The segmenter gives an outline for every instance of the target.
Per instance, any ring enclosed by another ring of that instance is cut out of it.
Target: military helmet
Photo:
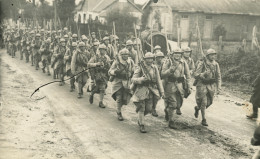
[[[157,49],[161,49],[161,47],[162,46],[156,45],[154,49],[155,51]]]
[[[61,33],[61,30],[58,30],[58,33]]]
[[[102,41],[109,40],[109,37],[105,36],[103,39],[104,40]]]
[[[73,38],[77,38],[78,37],[77,34],[73,34],[72,37]]]
[[[34,31],[31,31],[30,34],[34,34]]]
[[[114,38],[115,40],[119,40],[119,37],[116,35],[114,35]]]
[[[155,56],[158,57],[164,57],[164,54],[160,51],[158,52],[157,52]]]
[[[55,39],[61,38],[57,35],[56,34]]]
[[[62,38],[61,37],[60,42],[65,42],[65,40],[66,39]]]
[[[85,35],[84,37],[83,35],[82,40],[88,40],[88,39]]]
[[[128,55],[129,53],[128,49],[125,48],[119,51],[120,56],[121,55]]]
[[[217,53],[214,49],[211,48],[207,50],[207,54],[206,55],[214,54],[218,54]]]
[[[96,40],[93,44],[94,46],[98,46],[99,44],[98,40],[97,42]]]
[[[191,52],[192,51],[190,47],[184,47],[182,50],[185,52]]]
[[[131,40],[127,40],[129,41],[126,41],[126,46],[133,45],[133,42]]]
[[[153,58],[154,58],[154,54],[150,52],[147,52],[144,57],[144,59]]]
[[[64,30],[68,30],[68,28],[66,27],[64,27]]]
[[[80,42],[79,45],[79,47],[85,47],[85,43],[84,42]]]
[[[76,47],[77,45],[77,43],[76,42],[72,42],[72,47]]]
[[[173,53],[183,53],[183,50],[181,48],[177,47],[178,48],[173,49]]]
[[[95,32],[92,32],[91,35],[95,35]]]
[[[107,49],[106,45],[105,44],[101,44],[99,47],[99,49]]]
[[[65,36],[64,34],[64,38],[68,38],[70,37],[66,34]]]
[[[44,29],[41,29],[41,32],[44,32]]]
[[[133,42],[135,46],[136,45],[139,44],[140,45],[141,44],[141,40],[138,38]]]
[[[51,39],[49,37],[46,41],[47,43],[51,43]]]
[[[38,32],[36,35],[36,37],[40,37],[41,36]]]

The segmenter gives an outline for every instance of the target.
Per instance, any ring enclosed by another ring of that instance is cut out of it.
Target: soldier
[[[128,49],[129,53],[129,58],[130,56],[135,63],[136,65],[137,63],[137,59],[138,61],[137,57],[137,53],[133,48],[133,42],[130,40],[129,39],[126,43],[126,48]]]
[[[77,43],[76,42],[72,42],[72,46],[68,49],[67,50],[65,54],[64,59],[66,67],[66,75],[70,77],[71,78],[70,81],[70,92],[73,92],[75,89],[75,77],[74,79],[73,75],[71,71],[71,61],[74,51],[76,51],[77,47]]]
[[[253,118],[257,118],[258,116],[258,109],[260,106],[260,97],[259,99],[260,95],[260,75],[258,75],[256,79],[254,81],[252,85],[254,88],[253,93],[250,99],[250,101],[253,105],[253,112],[252,114],[247,116],[247,117],[252,119]]]
[[[26,42],[24,48],[25,46],[24,54],[25,52],[26,63],[30,62],[29,61],[29,58],[31,50],[29,49],[31,49],[30,44],[30,38],[28,37],[26,37],[25,42]]]
[[[194,72],[194,76],[197,81],[196,84],[196,102],[198,106],[195,107],[195,117],[198,118],[199,112],[199,110],[201,110],[202,120],[201,124],[204,126],[208,126],[205,116],[205,111],[213,102],[215,92],[216,88],[218,93],[219,93],[221,89],[221,75],[219,65],[216,61],[215,62],[217,52],[213,49],[208,49],[207,52],[206,56],[203,60],[198,63],[197,67]]]
[[[188,47],[184,47],[186,48],[183,48],[184,53],[183,54],[184,59],[183,57],[184,61],[185,60],[189,67],[190,73],[192,75],[195,69],[195,65],[193,59],[191,57],[192,50]]]
[[[134,62],[130,59],[128,58],[129,54],[129,51],[126,49],[122,49],[119,53],[119,54],[109,70],[109,74],[110,76],[114,76],[114,80],[112,82],[112,95],[113,99],[117,102],[117,110],[118,120],[120,121],[124,120],[122,116],[121,109],[123,105],[127,105],[129,102],[131,97],[130,88],[131,81],[130,81],[134,71]]]
[[[23,56],[25,55],[23,55],[26,51],[26,43],[27,35],[27,31],[22,37],[21,42],[21,46],[22,48],[20,52],[20,60],[23,60]]]
[[[85,85],[87,81],[88,75],[87,77],[87,72],[83,70],[86,70],[88,64],[88,60],[87,56],[85,52],[85,46],[84,42],[80,42],[79,45],[79,49],[75,50],[73,53],[72,59],[71,62],[71,71],[73,75],[76,75],[76,81],[78,84],[78,98],[82,98],[83,94],[83,88]],[[75,41],[74,44],[75,46]]]
[[[66,47],[70,47],[69,44],[69,37],[66,33],[63,37],[65,39],[65,43]]]
[[[137,68],[134,72],[133,78],[132,79],[132,83],[136,85],[135,88],[133,97],[133,101],[136,106],[136,111],[138,114],[138,124],[140,128],[140,132],[142,133],[146,133],[146,131],[144,125],[144,116],[151,112],[154,101],[156,103],[160,97],[164,98],[164,91],[158,69],[153,63],[154,56],[151,52],[147,52],[145,55],[144,60],[144,65],[141,67],[137,67]]]
[[[72,42],[78,42],[78,38],[77,34],[73,34],[72,37]]]
[[[158,45],[156,45],[153,51],[154,54],[158,53],[156,52],[161,52],[161,47]]]
[[[10,49],[9,53],[12,57],[13,59],[15,56],[15,42],[14,31],[12,30],[8,38],[9,44],[9,51]]]
[[[165,100],[164,98],[165,104],[165,117],[166,121],[169,121],[169,127],[173,129],[177,128],[175,124],[174,118],[174,110],[176,110],[176,115],[180,115],[182,114],[180,109],[183,103],[184,94],[183,83],[186,76],[186,78],[188,85],[188,89],[189,93],[191,92],[190,77],[189,69],[187,64],[182,58],[182,51],[180,48],[176,48],[170,55],[170,56],[164,63],[162,67],[162,70],[161,75],[165,83],[164,87],[165,93]]]
[[[63,73],[65,73],[64,66],[64,56],[66,52],[67,47],[66,49],[65,39],[63,38],[60,39],[60,44],[55,48],[54,53],[55,60],[54,64],[55,62],[54,68],[54,72],[57,73],[57,74],[61,81],[59,85],[59,86],[63,86],[65,84],[64,79],[65,74]]]
[[[114,50],[112,45],[110,44],[109,43],[109,36],[108,38],[107,36],[103,38],[103,41],[107,49],[107,54],[111,60],[114,60],[115,58]]]
[[[164,54],[161,52],[157,52],[155,56],[156,62],[155,60],[154,65],[156,65],[158,69],[160,77],[161,79],[161,75],[162,69],[163,61],[162,61],[164,57]],[[156,102],[156,99],[153,103],[152,111],[152,115],[155,117],[158,117],[158,115],[156,111],[156,107],[158,102],[158,99]]]
[[[96,36],[95,32],[92,32],[91,34],[90,45],[93,45],[94,42],[99,40],[96,38]]]
[[[39,69],[39,63],[41,59],[39,49],[40,51],[41,43],[40,39],[40,35],[38,32],[35,37],[35,41],[34,39],[32,43],[33,47],[33,57],[36,71],[37,70]]]
[[[54,53],[56,48],[58,47],[59,43],[59,36],[56,35],[50,47],[51,53],[52,54],[51,57],[51,68],[53,68],[53,79],[59,78],[57,77],[58,75],[55,69],[54,68],[55,63],[56,61],[56,57]]]
[[[89,101],[92,105],[93,101],[93,98],[95,93],[99,93],[100,97],[99,107],[101,108],[105,108],[106,107],[103,103],[104,93],[105,95],[105,90],[107,86],[108,78],[108,71],[110,67],[110,59],[106,54],[106,46],[103,44],[99,46],[99,50],[100,52],[92,57],[89,62],[88,67],[93,67],[90,71],[91,76],[92,80],[94,80],[95,85],[91,92],[90,96]]]
[[[118,52],[120,46],[119,45],[119,39],[117,35],[112,35],[112,43],[113,49],[115,53],[119,53]]]
[[[88,38],[84,35],[82,38],[82,40],[85,44],[85,48],[89,53],[89,51],[91,47],[89,44]]]
[[[50,73],[49,68],[50,63],[49,59],[50,55],[50,47],[51,39],[48,39],[45,41],[46,42],[42,44],[40,49],[41,59],[43,67],[42,70],[44,74],[45,72],[45,68],[47,68],[47,74],[49,77]]]

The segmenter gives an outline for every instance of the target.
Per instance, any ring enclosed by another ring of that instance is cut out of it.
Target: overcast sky
[[[143,4],[147,1],[149,0],[134,0],[135,2],[135,3],[139,4]],[[45,0],[48,2],[49,2],[51,5],[53,0]],[[77,4],[82,0],[76,0],[76,4]],[[36,2],[39,2],[39,0],[36,0]]]

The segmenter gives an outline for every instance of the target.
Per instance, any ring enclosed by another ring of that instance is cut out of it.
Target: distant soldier
[[[163,63],[164,54],[161,52],[157,52],[155,55],[155,60],[154,65],[156,65],[158,69],[160,77],[161,78],[162,67]],[[157,104],[158,100],[153,103],[152,111],[152,115],[156,117],[158,117],[158,115],[156,109]]]
[[[136,111],[138,114],[138,124],[140,127],[140,132],[142,133],[146,133],[146,131],[144,125],[144,116],[151,112],[152,111],[153,103],[157,103],[158,99],[160,99],[160,97],[164,97],[164,91],[158,69],[153,63],[154,56],[151,52],[147,52],[145,55],[144,68],[139,67],[136,69],[132,78],[132,82],[136,85],[135,91],[134,89],[133,101],[136,106]]]
[[[161,52],[161,46],[157,45],[154,47],[153,53],[156,54],[157,52]]]
[[[29,62],[29,58],[31,50],[30,43],[30,37],[26,37],[25,41],[25,45],[22,47],[25,47],[24,51],[26,62],[27,64]]]
[[[215,61],[217,52],[213,49],[208,49],[207,52],[206,56],[203,60],[198,63],[197,67],[194,72],[194,76],[197,81],[196,84],[196,102],[198,106],[195,107],[195,117],[198,118],[199,112],[199,110],[201,110],[202,120],[201,124],[204,126],[208,126],[207,121],[206,123],[205,111],[213,102],[215,92],[217,89],[218,93],[219,93],[221,89],[221,74],[219,66],[219,64]]]
[[[98,48],[99,48],[99,43],[100,42],[96,41],[92,44],[94,45],[90,48],[90,56],[92,57],[98,54],[100,53],[98,52],[100,52]]]
[[[26,51],[26,42],[27,36],[27,32],[22,36],[21,43],[21,47],[20,56],[20,60],[23,60],[23,57]]]
[[[43,66],[42,70],[44,74],[46,72],[45,69],[46,67],[47,69],[47,74],[50,75],[49,64],[50,66],[50,56],[51,52],[50,51],[50,47],[51,39],[47,39],[44,43],[42,43],[40,50],[42,64]]]
[[[55,62],[54,67],[54,72],[57,74],[61,81],[59,85],[62,86],[65,84],[64,79],[65,73],[64,60],[64,56],[66,52],[67,48],[66,49],[65,39],[63,38],[60,39],[60,44],[55,48],[54,52],[53,56],[54,54],[55,59],[54,64]]]
[[[182,58],[182,51],[180,48],[176,48],[170,56],[164,63],[162,67],[162,71],[161,74],[163,79],[165,83],[164,87],[165,93],[165,117],[166,121],[169,121],[169,127],[173,129],[177,129],[174,119],[174,111],[176,110],[176,115],[180,115],[182,114],[180,109],[183,103],[184,94],[185,92],[183,88],[183,83],[186,76],[186,79],[188,84],[188,88],[189,94],[191,90],[190,79],[190,74],[189,69],[187,64]]]
[[[107,49],[107,54],[111,60],[114,60],[115,59],[115,55],[113,47],[109,42],[109,37],[107,36],[103,38],[103,41]]]
[[[94,32],[91,33],[90,45],[92,46],[94,42],[98,41],[99,43],[99,41],[96,37],[96,33]]]
[[[33,57],[36,71],[37,70],[39,69],[39,63],[41,59],[41,56],[39,51],[41,46],[40,34],[38,32],[35,37],[35,41],[34,39],[32,43],[33,47]]]
[[[131,94],[130,89],[131,79],[134,72],[134,62],[130,59],[128,58],[129,54],[129,51],[126,49],[122,49],[119,53],[119,54],[109,70],[109,74],[110,76],[114,76],[114,80],[112,82],[112,95],[113,99],[117,102],[117,110],[118,120],[120,121],[124,120],[122,116],[121,109],[123,105],[127,105],[129,102],[132,95]]]
[[[254,88],[253,93],[250,99],[250,101],[253,105],[253,113],[250,115],[246,117],[253,119],[251,118],[257,118],[258,116],[258,109],[260,106],[260,75],[258,75],[256,79],[254,81],[252,85]]]
[[[86,71],[85,70],[87,69],[88,61],[87,55],[85,51],[85,46],[84,42],[79,42],[79,46],[78,44],[79,49],[76,49],[73,53],[72,59],[71,62],[71,71],[73,75],[76,75],[76,81],[78,84],[78,98],[82,98],[83,94],[83,88],[85,85],[87,81],[88,76]],[[73,42],[73,45],[75,45],[75,42]]]
[[[77,43],[75,42],[73,42],[71,47],[68,49],[66,51],[64,58],[65,63],[66,75],[71,78],[70,81],[70,92],[73,92],[75,89],[75,78],[74,78],[72,73],[71,70],[71,61],[73,54],[77,49]]]
[[[88,65],[91,69],[89,70],[91,75],[92,80],[94,80],[95,84],[94,88],[92,90],[90,96],[89,101],[92,105],[93,101],[93,98],[95,93],[99,93],[100,94],[100,98],[99,107],[104,108],[105,108],[105,105],[103,104],[103,100],[105,92],[107,86],[108,78],[108,71],[111,65],[110,64],[110,59],[106,54],[106,46],[103,44],[99,46],[100,53],[94,55],[90,60]],[[94,68],[91,68],[92,67]]]
[[[126,48],[127,48],[129,52],[129,56],[135,63],[136,65],[137,63],[137,59],[138,61],[137,56],[137,51],[133,49],[133,42],[130,40],[129,39],[126,43]]]
[[[63,37],[65,39],[65,43],[66,47],[70,47],[69,44],[69,37],[66,33]]]
[[[82,40],[85,44],[85,48],[88,52],[88,55],[91,47],[89,44],[89,41],[87,37],[84,35],[83,34]]]
[[[190,47],[187,47],[183,48],[184,53],[183,54],[183,59],[185,60],[189,67],[190,73],[192,75],[195,69],[195,66],[194,61],[191,57],[192,49],[191,51]]]
[[[120,49],[119,40],[118,36],[116,35],[112,35],[112,41],[113,51],[114,49],[115,53],[118,53],[119,49]]]

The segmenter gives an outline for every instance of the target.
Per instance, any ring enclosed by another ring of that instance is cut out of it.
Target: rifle
[[[114,45],[116,54],[116,59],[120,65],[120,63],[121,63],[118,57],[119,56],[118,53],[117,45],[117,41],[115,39],[115,47]],[[116,76],[110,76],[109,79],[110,82],[114,82],[113,81],[115,77]],[[112,30],[114,34],[112,35],[115,35],[115,24],[113,21],[113,30]]]

